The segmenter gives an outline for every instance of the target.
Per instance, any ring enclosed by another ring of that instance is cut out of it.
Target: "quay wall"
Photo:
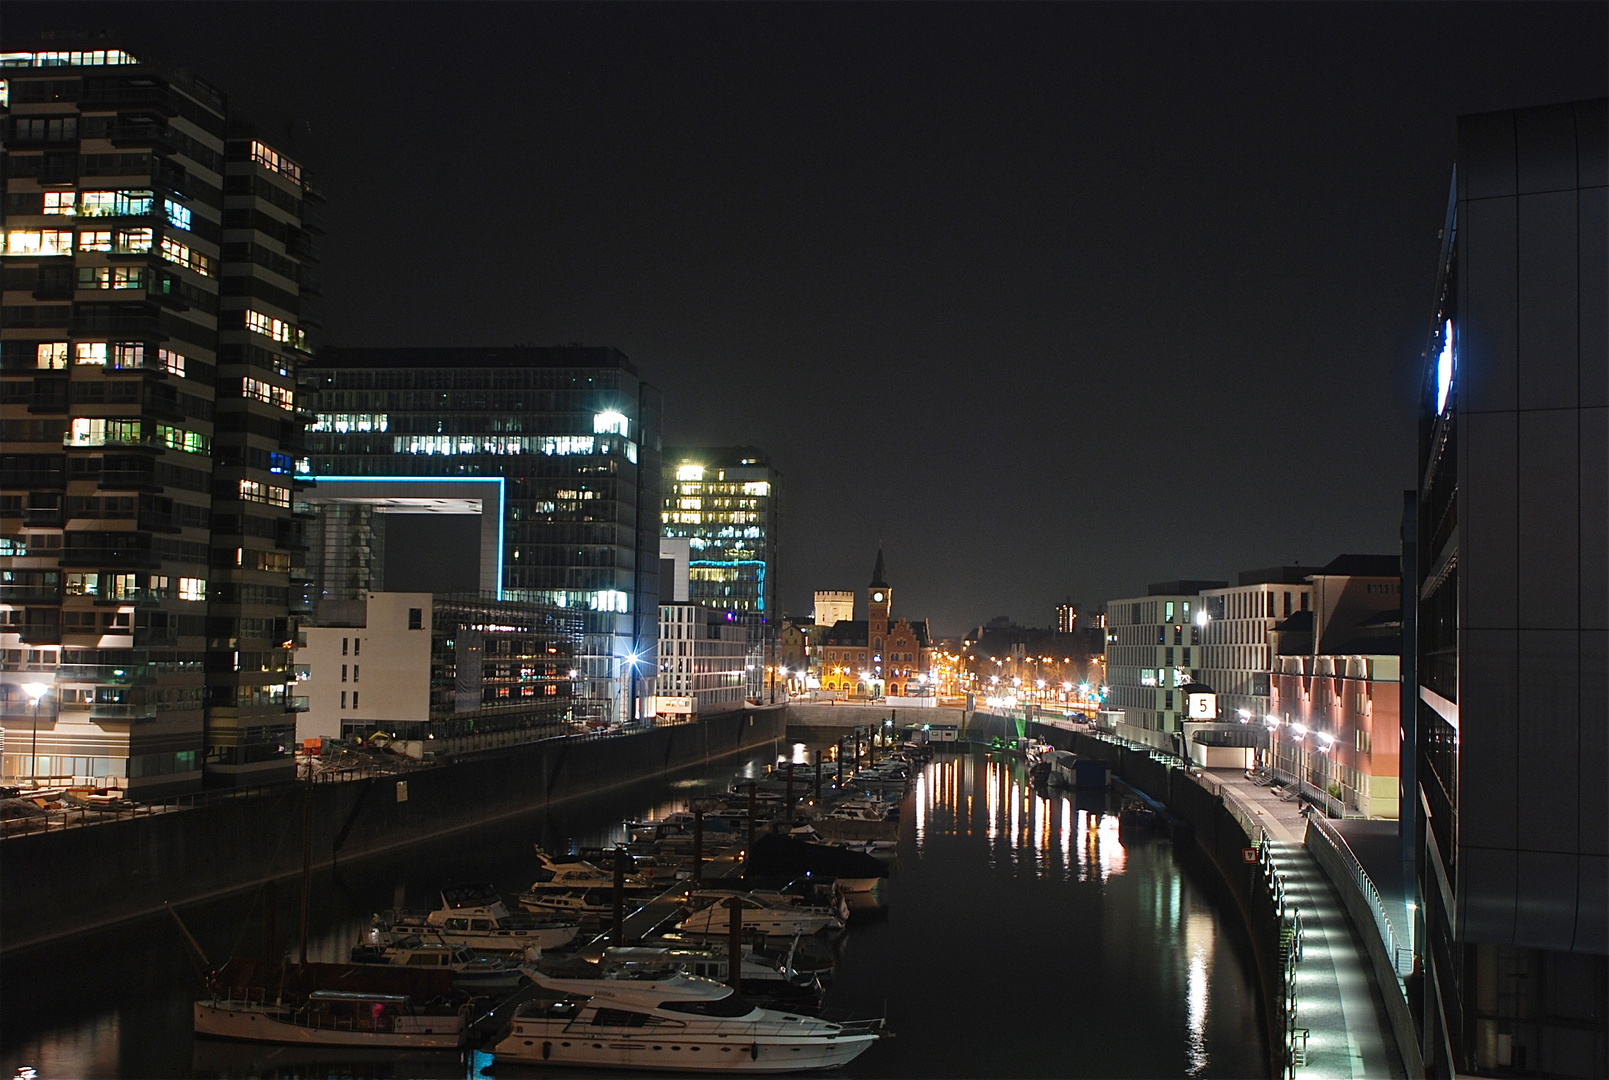
[[[1057,748],[1107,763],[1114,777],[1160,802],[1191,828],[1196,845],[1207,854],[1234,900],[1251,943],[1260,987],[1269,1075],[1285,1074],[1284,971],[1279,914],[1263,882],[1260,865],[1243,861],[1242,853],[1254,841],[1220,795],[1208,789],[1185,769],[1173,767],[1154,757],[1148,748],[1138,750],[1063,727],[1029,722],[1026,733]],[[1018,737],[1021,720],[980,711],[972,715],[966,730],[972,740]]]
[[[347,782],[286,785],[255,790],[188,808],[75,828],[11,837],[0,842],[0,950],[8,952],[158,911],[163,906],[207,899],[302,873],[304,827],[310,831],[311,863],[315,868],[384,851],[694,767],[780,741],[785,731],[782,709],[760,709],[606,738],[562,739],[510,747],[445,764]]]

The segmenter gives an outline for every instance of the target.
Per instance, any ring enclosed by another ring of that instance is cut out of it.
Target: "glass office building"
[[[768,667],[781,614],[777,610],[780,533],[779,475],[764,452],[754,447],[719,447],[711,448],[676,448],[666,451],[662,524],[664,536],[689,540],[689,602],[727,614],[747,628],[749,648],[746,679],[748,697],[760,698],[769,692]]]
[[[577,712],[615,721],[633,715],[629,686],[656,670],[661,397],[625,355],[609,347],[560,346],[495,348],[333,348],[321,350],[308,372],[318,396],[303,474],[351,494],[366,481],[377,497],[406,499],[410,481],[501,477],[500,596],[580,611],[586,628],[577,658]],[[482,546],[470,544],[439,553],[443,559],[479,560]],[[392,573],[385,581],[390,590],[410,587]]]
[[[1418,595],[1405,630],[1403,816],[1419,894],[1420,1021],[1428,1075],[1609,1076],[1609,511],[1609,316],[1606,101],[1600,100],[1459,118],[1454,186],[1445,223],[1437,306],[1425,349],[1419,432],[1419,483],[1405,514],[1405,596]]]

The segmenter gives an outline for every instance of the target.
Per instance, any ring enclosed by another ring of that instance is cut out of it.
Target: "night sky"
[[[864,588],[881,538],[899,613],[928,616],[943,634],[1001,615],[1044,626],[1064,595],[1093,606],[1175,577],[1230,578],[1241,569],[1395,549],[1402,489],[1413,486],[1416,395],[1459,114],[1602,96],[1609,84],[1605,4],[914,5],[36,4],[10,0],[4,18],[8,43],[42,29],[117,29],[143,56],[196,69],[298,156],[326,195],[319,343],[353,346],[588,342],[621,347],[666,394],[666,445],[758,444],[784,473],[784,604],[807,613],[814,588]]]

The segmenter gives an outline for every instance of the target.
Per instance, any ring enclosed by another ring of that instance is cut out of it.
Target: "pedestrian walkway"
[[[1287,904],[1299,909],[1303,930],[1303,947],[1296,973],[1297,997],[1295,1028],[1308,1030],[1303,1058],[1293,1073],[1303,1080],[1357,1080],[1406,1076],[1364,942],[1348,917],[1333,884],[1304,845],[1307,823],[1298,802],[1280,800],[1271,789],[1251,783],[1240,770],[1204,770],[1242,821],[1265,832],[1273,859],[1284,881]]]

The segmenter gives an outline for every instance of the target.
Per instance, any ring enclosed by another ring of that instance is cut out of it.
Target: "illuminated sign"
[[[1216,695],[1212,693],[1193,693],[1187,695],[1187,715],[1193,720],[1214,720],[1217,715]]]
[[[1444,415],[1454,375],[1454,331],[1449,319],[1445,324],[1442,349],[1437,362],[1437,415]]]

